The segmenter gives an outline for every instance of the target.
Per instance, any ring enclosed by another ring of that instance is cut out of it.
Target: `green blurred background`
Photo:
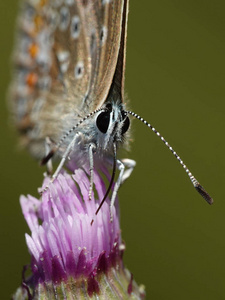
[[[224,86],[225,74],[225,4],[224,0],[213,1],[187,0],[155,0],[137,1],[131,0],[130,6],[126,78],[126,90],[130,99],[131,108],[150,122],[157,128],[181,156],[194,174],[216,201],[211,207],[196,193],[185,173],[171,154],[148,128],[134,120],[132,126],[134,141],[131,146],[131,152],[125,155],[137,161],[137,166],[131,177],[120,191],[122,233],[127,247],[124,258],[126,266],[132,271],[137,282],[146,285],[147,299],[161,300],[166,299],[199,299],[210,300],[225,299],[225,196],[224,190],[225,144],[224,140],[225,118],[225,90]],[[0,60],[1,127],[0,179],[1,185],[0,217],[1,239],[1,299],[8,299],[20,283],[22,267],[30,260],[25,243],[24,234],[29,231],[23,219],[18,199],[20,194],[36,194],[36,189],[41,183],[43,170],[26,152],[17,150],[16,135],[8,121],[9,116],[5,101],[5,95],[10,78],[10,69],[9,64],[13,43],[14,29],[18,2],[14,0],[0,0],[0,35],[1,39]]]

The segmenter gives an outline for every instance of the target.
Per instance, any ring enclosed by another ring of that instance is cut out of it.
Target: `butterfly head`
[[[99,132],[99,143],[104,150],[107,150],[108,146],[109,147],[111,148],[112,143],[118,144],[122,142],[123,142],[124,136],[127,131],[128,130],[130,125],[130,121],[126,112],[123,108],[122,104],[107,102],[104,107],[103,106],[103,111],[101,111],[96,117],[96,125]]]

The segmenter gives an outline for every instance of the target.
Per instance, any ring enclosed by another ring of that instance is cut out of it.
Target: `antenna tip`
[[[213,199],[211,197],[202,186],[198,183],[199,184],[197,184],[194,186],[195,188],[202,197],[206,200],[208,204],[212,205],[213,203]]]

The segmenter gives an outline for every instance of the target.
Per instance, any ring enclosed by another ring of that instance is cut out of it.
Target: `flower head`
[[[31,235],[26,234],[27,245],[32,258],[31,264],[32,276],[29,280],[23,282],[23,286],[26,286],[33,298],[47,294],[51,296],[45,299],[57,299],[61,295],[66,295],[69,299],[73,299],[79,294],[81,299],[98,295],[99,299],[131,299],[140,299],[140,294],[136,285],[128,271],[124,269],[122,258],[124,247],[121,241],[118,200],[110,213],[110,198],[105,202],[91,225],[92,220],[98,207],[106,192],[105,183],[96,171],[94,175],[94,190],[91,201],[89,198],[89,180],[84,170],[78,169],[71,175],[63,171],[42,195],[41,201],[31,196],[26,197],[22,196],[20,200],[24,216],[31,231]],[[44,187],[50,178],[46,178],[43,184]]]

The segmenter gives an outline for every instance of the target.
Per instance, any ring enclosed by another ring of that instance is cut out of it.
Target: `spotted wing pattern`
[[[102,105],[106,100],[114,77],[119,53],[124,6],[124,0],[26,0],[22,4],[18,25],[19,29],[14,55],[15,69],[14,79],[11,88],[11,96],[15,122],[21,134],[21,143],[28,147],[34,156],[41,158],[45,155],[45,140],[47,136],[55,143],[83,116]]]

